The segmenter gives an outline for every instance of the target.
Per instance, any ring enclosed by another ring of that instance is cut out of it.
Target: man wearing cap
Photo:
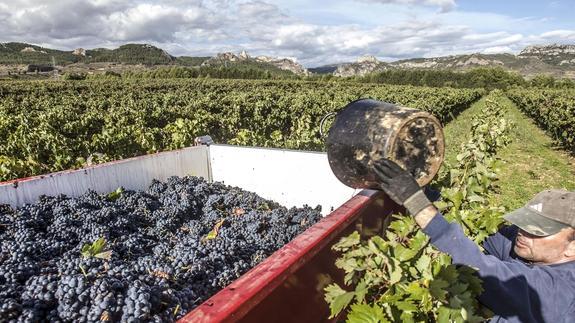
[[[575,322],[575,193],[562,190],[549,190],[539,193],[525,206],[506,215],[505,219],[514,224],[485,239],[484,245],[485,255],[474,242],[466,237],[458,224],[447,222],[429,200],[411,175],[392,161],[384,160],[375,165],[374,169],[380,179],[382,190],[397,203],[404,206],[424,232],[429,236],[432,244],[440,250],[450,255],[455,264],[467,265],[478,269],[478,275],[482,278],[484,291],[479,298],[480,302],[492,310],[496,315],[490,322]]]

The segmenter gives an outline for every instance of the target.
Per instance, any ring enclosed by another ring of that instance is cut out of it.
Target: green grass
[[[468,140],[471,127],[471,121],[474,115],[478,114],[481,110],[485,103],[485,96],[483,98],[476,102],[470,107],[462,112],[453,120],[447,124],[444,128],[445,143],[446,147],[445,152],[445,161],[453,165],[456,161],[456,155],[460,152],[461,146],[464,143]]]
[[[497,154],[501,158],[498,169],[499,182],[497,182],[498,188],[492,198],[493,205],[500,205],[505,207],[509,210],[517,208],[522,206],[537,193],[547,188],[561,188],[575,191],[575,159],[554,145],[553,140],[534,124],[531,119],[522,114],[514,104],[506,98],[501,98],[499,102],[507,108],[506,118],[513,123],[510,133],[511,143]],[[468,139],[471,117],[480,111],[484,103],[484,98],[474,104],[444,128],[446,139],[446,161],[453,163],[462,143]]]

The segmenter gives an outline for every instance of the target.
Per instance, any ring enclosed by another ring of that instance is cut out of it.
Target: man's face
[[[524,259],[534,263],[551,264],[564,261],[567,255],[565,254],[569,245],[574,243],[573,238],[575,231],[573,228],[566,228],[553,235],[541,237],[530,234],[520,229],[518,232],[515,242],[514,250],[517,255]]]

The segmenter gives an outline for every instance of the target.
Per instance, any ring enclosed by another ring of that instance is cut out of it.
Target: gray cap
[[[539,193],[523,207],[509,213],[504,216],[505,219],[528,233],[538,236],[548,236],[554,234],[567,227],[575,227],[575,192],[571,192],[564,190],[555,190],[547,190]]]

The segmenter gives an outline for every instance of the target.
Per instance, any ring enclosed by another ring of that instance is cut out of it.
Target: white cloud
[[[183,10],[179,10],[178,8],[161,5],[143,4],[137,6],[121,12],[115,12],[105,18],[105,31],[109,39],[123,41],[135,41],[144,40],[160,42],[174,41],[176,32],[186,28],[202,27],[208,22],[202,8],[198,7],[194,7]]]
[[[264,19],[269,19],[286,18],[287,16],[283,15],[280,10],[276,5],[271,4],[260,1],[254,1],[250,2],[238,4],[237,14],[241,17],[251,19],[255,18]]]
[[[150,43],[165,49],[173,55],[207,56],[221,52],[246,50],[253,55],[267,55],[296,58],[308,66],[355,60],[359,55],[372,54],[382,59],[391,60],[415,57],[428,57],[479,52],[488,53],[517,52],[526,46],[536,43],[564,42],[575,40],[575,30],[555,28],[539,28],[536,32],[518,31],[517,26],[537,24],[542,27],[544,22],[534,17],[513,18],[494,13],[461,12],[457,10],[439,14],[427,7],[439,7],[445,10],[454,8],[455,0],[338,0],[327,12],[336,8],[341,16],[345,18],[347,5],[358,5],[363,10],[373,7],[372,17],[377,16],[376,6],[365,4],[370,3],[394,4],[386,7],[382,14],[391,15],[389,19],[371,20],[368,24],[354,16],[342,23],[332,20],[326,23],[299,18],[279,0],[227,0],[206,1],[202,0],[62,0],[48,2],[44,0],[0,0],[0,24],[3,28],[0,41],[22,41],[62,49],[106,47],[116,47],[127,42]],[[488,29],[481,29],[480,25],[489,25]],[[330,5],[322,0],[319,5]]]
[[[488,47],[481,51],[481,53],[486,54],[494,54],[509,53],[513,52],[513,49],[511,47],[507,46],[496,46],[494,47]]]
[[[289,52],[298,57],[309,65],[325,64],[331,62],[335,56],[345,60],[355,60],[356,57],[369,53],[381,58],[390,57],[397,59],[407,56],[422,56],[427,55],[465,35],[467,31],[466,27],[441,26],[434,23],[412,22],[394,26],[383,26],[370,29],[366,29],[356,25],[336,26],[319,26],[307,24],[284,26],[280,27],[276,33],[269,34],[260,40],[262,44],[272,43],[274,48],[279,51]]]
[[[545,32],[540,35],[541,38],[546,39],[555,39],[559,38],[565,40],[575,40],[575,30],[555,30],[553,31]]]
[[[360,0],[358,1],[369,2],[387,4],[392,4],[390,3],[399,4],[420,5],[435,6],[440,7],[442,12],[446,12],[454,9],[456,5],[455,0]]]
[[[493,33],[489,33],[477,34],[475,33],[466,35],[461,38],[465,40],[476,41],[482,41],[491,40],[497,38],[503,37],[507,35],[505,32],[495,32]]]

